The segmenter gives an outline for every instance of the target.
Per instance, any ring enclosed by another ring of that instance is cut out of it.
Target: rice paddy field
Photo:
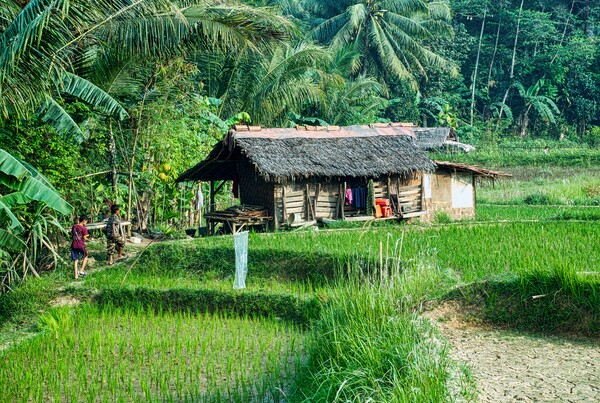
[[[570,171],[563,176],[519,168],[512,182],[482,185],[478,190],[479,207],[475,219],[435,224],[366,224],[350,228],[291,231],[268,234],[250,234],[247,289],[232,290],[235,267],[233,242],[229,236],[156,243],[134,251],[135,256],[112,267],[105,266],[101,243],[91,254],[96,261],[83,281],[73,282],[68,266],[26,284],[0,299],[0,395],[7,401],[370,401],[477,401],[477,390],[470,369],[452,359],[448,342],[433,323],[422,315],[424,304],[457,299],[478,306],[478,320],[492,327],[498,324],[537,334],[574,332],[596,338],[600,332],[600,214],[597,200],[598,172]]]
[[[180,313],[103,309],[87,305],[77,310],[76,314],[65,309],[54,309],[41,317],[43,335],[26,341],[17,349],[13,349],[4,354],[0,382],[0,393],[14,401],[232,401],[238,402],[278,400],[285,392],[286,376],[294,374],[294,367],[302,356],[302,333],[294,326],[268,319],[233,317],[186,312]]]

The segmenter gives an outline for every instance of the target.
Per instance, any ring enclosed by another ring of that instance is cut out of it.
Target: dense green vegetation
[[[543,3],[513,0],[389,1],[249,1],[241,2],[157,0],[99,2],[51,0],[3,1],[0,29],[2,113],[0,117],[0,145],[42,171],[74,207],[74,213],[101,214],[104,198],[127,204],[126,214],[142,229],[164,229],[164,224],[190,225],[183,217],[194,189],[174,185],[175,176],[201,158],[235,121],[280,127],[306,123],[346,125],[391,120],[454,127],[461,140],[482,146],[474,155],[452,157],[461,160],[495,165],[508,146],[524,147],[511,164],[598,165],[600,94],[598,90],[600,5],[589,1],[554,0]],[[545,145],[551,146],[548,155],[540,152]]]
[[[260,401],[473,401],[477,395],[469,371],[450,359],[449,347],[434,324],[420,316],[424,305],[453,298],[473,321],[531,332],[597,336],[600,326],[600,171],[600,46],[600,3],[594,1],[470,0],[249,0],[231,1],[209,0],[0,0],[0,394],[7,400]],[[175,183],[176,176],[203,157],[237,123],[271,126],[364,124],[403,120],[425,126],[448,126],[477,149],[467,154],[441,151],[431,157],[500,168],[514,174],[513,180],[479,184],[477,217],[459,222],[439,214],[433,224],[357,223],[283,233],[250,235],[248,289],[233,291],[234,255],[231,237],[162,242],[130,249],[137,257],[107,268],[103,241],[90,243],[91,275],[75,283],[63,254],[65,230],[83,212],[98,220],[107,212],[106,200],[119,203],[137,231],[176,237],[177,231],[197,224],[191,214],[196,186]]]
[[[592,335],[600,328],[598,276],[600,264],[598,224],[592,221],[574,222],[559,219],[533,223],[484,223],[460,222],[431,227],[389,225],[378,227],[251,235],[247,290],[232,290],[234,258],[230,237],[158,243],[150,246],[132,268],[129,262],[106,269],[98,260],[91,276],[81,284],[70,283],[68,267],[23,285],[3,299],[0,308],[4,323],[0,333],[18,343],[1,355],[9,361],[8,374],[23,374],[23,379],[37,379],[20,357],[38,357],[46,365],[35,370],[63,373],[64,364],[74,368],[69,377],[48,378],[29,389],[32,396],[70,396],[81,382],[97,396],[142,396],[149,400],[190,396],[210,401],[229,396],[241,399],[264,396],[295,401],[375,398],[387,401],[469,399],[475,396],[468,372],[462,372],[449,357],[447,345],[432,324],[419,316],[421,302],[451,298],[461,301],[475,319],[536,332],[575,331]],[[225,333],[251,331],[253,343],[281,343],[282,354],[267,354],[266,369],[259,378],[247,372],[245,358],[254,363],[258,355],[243,355],[230,344],[213,345],[198,368],[187,351],[202,351],[208,340],[216,344],[220,337],[200,338],[197,329],[220,329],[232,325]],[[102,360],[100,384],[87,376],[89,356],[108,356]],[[35,319],[50,301],[83,301],[80,307],[53,309]],[[42,333],[22,342],[16,329],[25,330],[23,323],[34,324],[33,331]],[[126,350],[131,358],[111,367],[110,357],[121,356]],[[7,393],[18,397],[25,389],[10,391],[10,383],[4,383]],[[191,385],[189,379],[199,374],[204,383]],[[169,376],[153,370],[157,365],[168,369]],[[220,383],[224,373],[230,374],[230,383]],[[175,364],[190,361],[186,372]],[[205,384],[217,395],[206,394]],[[160,325],[161,333],[148,330]],[[153,346],[153,355],[143,353]]]

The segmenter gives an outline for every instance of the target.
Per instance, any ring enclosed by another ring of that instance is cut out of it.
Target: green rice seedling
[[[232,318],[217,316],[128,311],[84,305],[72,319],[73,327],[62,328],[57,337],[49,332],[2,353],[2,362],[11,363],[0,370],[0,393],[9,400],[32,400],[42,394],[45,400],[70,400],[74,390],[81,396],[97,401],[140,400],[183,400],[185,396],[198,396],[200,400],[214,401],[223,399],[236,401],[263,400],[268,397],[256,395],[258,389],[252,385],[263,383],[285,388],[281,381],[281,374],[291,373],[293,369],[283,357],[299,354],[302,343],[289,341],[303,336],[294,326],[264,318],[257,321],[247,318]],[[8,379],[20,379],[19,386]],[[235,354],[243,348],[246,356]],[[241,385],[236,380],[242,380],[249,385]],[[41,391],[36,390],[37,384],[41,384]]]

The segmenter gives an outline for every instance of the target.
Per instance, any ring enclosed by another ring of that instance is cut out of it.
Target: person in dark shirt
[[[81,215],[77,224],[74,224],[71,230],[72,237],[71,252],[72,259],[74,263],[74,278],[77,279],[81,276],[85,276],[85,265],[86,267],[88,257],[85,242],[87,241],[89,234],[86,226],[89,219],[86,215]],[[78,264],[80,259],[82,258],[81,271],[78,270]]]
[[[107,240],[107,252],[110,266],[114,263],[113,256],[118,249],[118,259],[124,258],[123,250],[125,243],[121,232],[120,217],[119,218],[120,208],[116,203],[111,206],[111,212],[112,214],[107,221],[106,226],[105,233]]]

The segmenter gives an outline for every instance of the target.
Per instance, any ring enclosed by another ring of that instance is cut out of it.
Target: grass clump
[[[430,323],[402,307],[401,287],[394,283],[383,285],[361,282],[353,285],[343,284],[336,288],[330,304],[324,307],[320,318],[314,325],[307,344],[307,352],[310,358],[298,387],[303,399],[310,401],[383,401],[388,402],[445,401],[449,399],[450,362],[447,344]]]
[[[434,216],[433,221],[436,224],[447,224],[452,222],[452,220],[450,216],[447,212],[441,211],[437,211]]]
[[[531,273],[519,276],[515,275],[498,276],[485,281],[479,281],[454,290],[445,297],[458,300],[462,305],[467,318],[486,323],[534,333],[553,334],[568,334],[582,336],[598,337],[600,330],[600,284],[594,273],[577,273],[565,267],[558,267],[551,273]]]
[[[559,201],[546,194],[542,193],[535,193],[524,197],[523,202],[528,205],[551,205],[560,204]]]

